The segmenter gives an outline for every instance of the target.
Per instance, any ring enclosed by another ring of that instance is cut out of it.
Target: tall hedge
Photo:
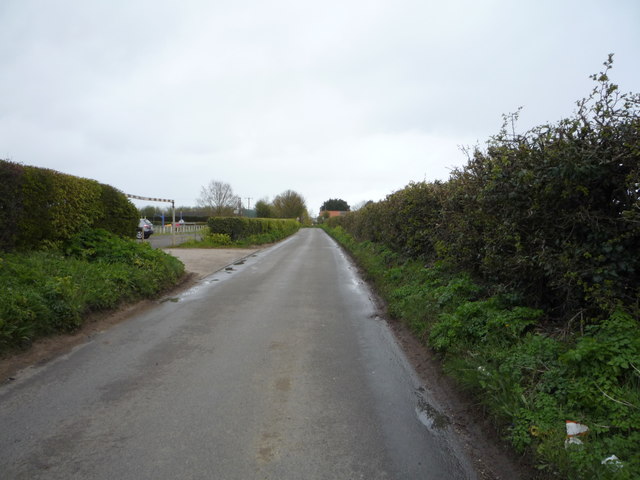
[[[10,162],[0,160],[0,251],[14,245],[18,234],[18,223],[19,215],[23,210],[21,190],[22,180],[24,173],[24,169],[20,165]]]
[[[552,318],[572,319],[575,315],[596,318],[621,306],[638,311],[640,294],[640,95],[622,93],[608,79],[609,61],[605,72],[593,76],[596,86],[589,97],[578,102],[575,116],[553,124],[543,125],[519,135],[510,127],[518,116],[506,117],[503,129],[489,140],[486,149],[472,151],[467,165],[453,173],[446,183],[416,183],[358,211],[329,221],[341,225],[358,239],[380,242],[405,255],[427,261],[445,259],[499,289],[519,293],[533,306],[544,308]]]
[[[110,186],[101,184],[95,181],[61,173],[52,170],[22,165],[0,159],[0,250],[29,249],[36,248],[44,244],[66,240],[81,230],[88,227],[99,227],[123,237],[134,235],[138,219],[137,210],[124,194]]]

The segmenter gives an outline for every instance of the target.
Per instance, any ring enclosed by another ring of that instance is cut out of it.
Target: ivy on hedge
[[[120,236],[129,237],[134,235],[138,220],[137,210],[124,194],[112,187],[93,180],[81,178],[47,169],[21,165],[10,161],[0,160],[0,250],[29,249],[37,248],[43,245],[65,241],[81,230],[93,227],[102,228]]]

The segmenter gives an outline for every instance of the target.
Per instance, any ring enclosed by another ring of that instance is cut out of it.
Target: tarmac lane
[[[106,331],[59,358],[19,372],[14,381],[0,385],[0,478],[5,479],[386,479],[477,479],[448,421],[402,353],[385,321],[379,316],[370,292],[343,251],[320,229],[303,229],[296,235],[200,280],[195,286]]]

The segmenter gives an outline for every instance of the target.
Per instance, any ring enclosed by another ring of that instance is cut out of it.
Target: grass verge
[[[461,386],[475,396],[516,451],[531,458],[542,478],[597,479],[640,479],[640,336],[633,313],[621,310],[614,312],[608,320],[576,332],[545,332],[542,311],[523,306],[516,294],[491,295],[488,288],[474,282],[468,274],[458,271],[441,262],[426,266],[422,262],[404,258],[381,245],[370,242],[357,242],[340,228],[323,228],[352,254],[387,305],[390,315],[405,322],[422,341],[439,354],[445,369]],[[568,425],[585,431],[578,435],[571,435]]]
[[[75,236],[63,245],[43,251],[35,251],[16,253],[0,253],[0,353],[9,349],[27,345],[36,338],[55,333],[72,331],[81,325],[86,314],[96,311],[112,309],[124,302],[150,297],[175,284],[184,273],[184,266],[179,260],[159,250],[154,250],[148,245],[117,237],[103,230],[88,230]]]

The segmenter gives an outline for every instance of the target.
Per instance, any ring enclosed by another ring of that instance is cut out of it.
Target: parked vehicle
[[[144,239],[146,239],[154,232],[152,223],[145,218],[140,220],[137,229],[136,238],[142,239],[144,235]]]

